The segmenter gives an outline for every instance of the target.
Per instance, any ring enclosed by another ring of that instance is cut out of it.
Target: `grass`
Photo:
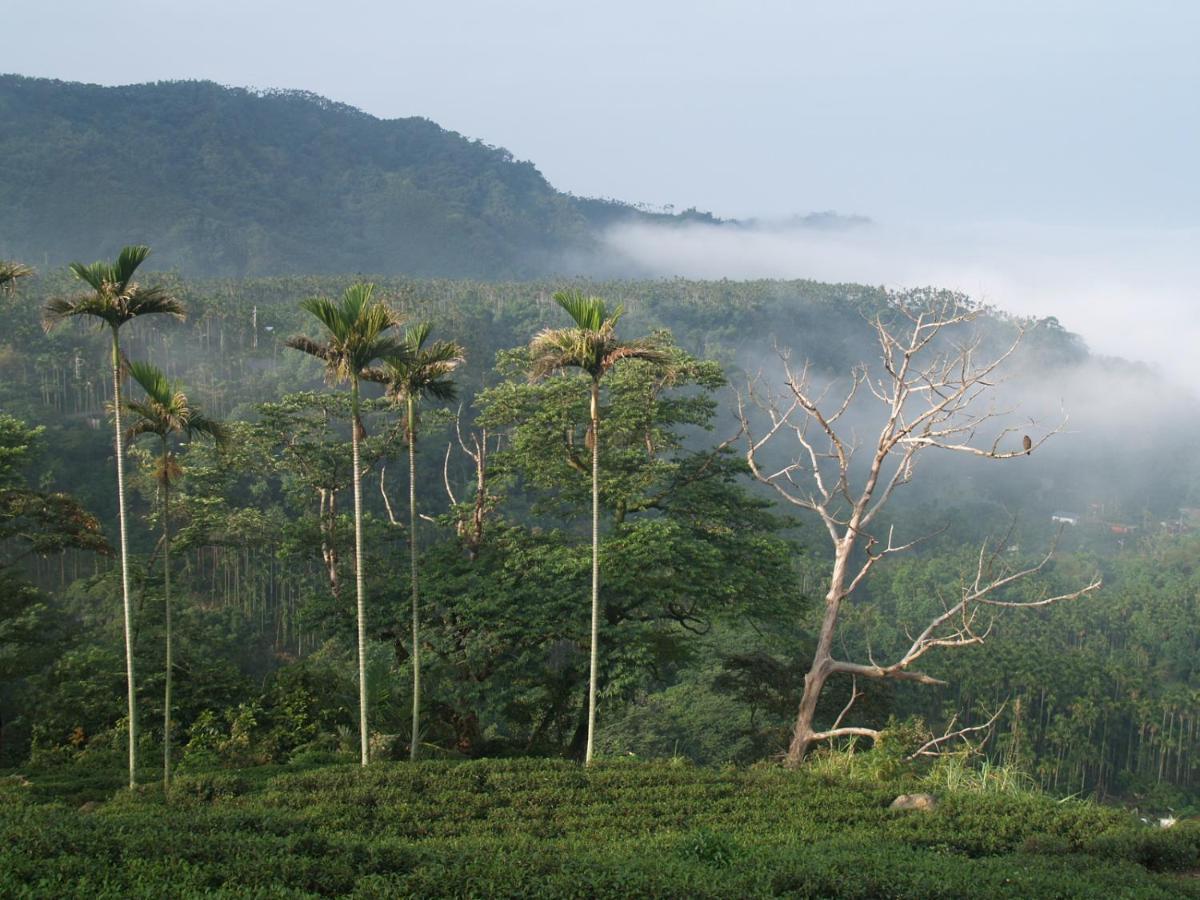
[[[932,813],[895,812],[887,806],[898,793],[927,789],[929,783],[820,766],[794,773],[774,767],[704,769],[679,763],[605,762],[586,770],[565,762],[539,760],[322,766],[298,771],[284,767],[220,771],[180,777],[168,797],[152,787],[136,793],[110,788],[98,803],[101,777],[67,767],[0,782],[0,895],[23,897],[181,897],[205,895],[259,897],[767,897],[1200,897],[1200,881],[1180,874],[1197,867],[1200,829],[1186,822],[1166,832],[1148,828],[1127,813],[1079,801],[1058,802],[1026,790],[939,786],[939,807]]]

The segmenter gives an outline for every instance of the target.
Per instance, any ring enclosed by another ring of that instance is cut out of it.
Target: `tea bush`
[[[378,763],[364,770],[353,765],[265,766],[180,775],[167,795],[152,787],[134,793],[110,784],[105,802],[79,804],[93,788],[70,783],[70,766],[0,780],[0,895],[27,897],[349,896],[364,897],[1062,897],[1200,897],[1200,881],[1183,873],[1200,866],[1200,829],[1188,822],[1166,831],[1146,827],[1130,814],[1084,802],[1060,802],[1029,792],[943,792],[933,813],[892,811],[887,805],[897,794],[922,787],[914,779],[837,778],[828,770],[710,768],[629,761],[603,762],[587,770],[562,761],[518,759],[468,762]]]

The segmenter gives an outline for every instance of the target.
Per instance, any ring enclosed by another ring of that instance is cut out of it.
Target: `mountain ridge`
[[[135,241],[152,244],[160,261],[188,275],[251,276],[286,271],[316,273],[359,271],[445,277],[523,278],[554,272],[584,273],[595,268],[602,229],[624,221],[720,221],[691,209],[679,215],[649,212],[619,201],[579,197],[554,189],[532,162],[517,160],[508,150],[452,132],[423,117],[381,119],[352,106],[305,91],[230,87],[207,81],[166,81],[114,87],[0,74],[0,213],[0,255],[54,263],[112,255],[121,245]]]

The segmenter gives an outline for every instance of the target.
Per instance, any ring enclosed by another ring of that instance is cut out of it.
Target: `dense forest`
[[[603,227],[621,221],[714,221],[692,210],[677,216],[646,212],[616,201],[580,198],[556,191],[531,163],[515,160],[508,151],[466,138],[419,117],[383,121],[351,107],[300,91],[254,91],[186,80],[114,88],[0,74],[0,209],[0,245],[7,255],[45,266],[118,253],[122,236],[152,236],[160,262],[192,276],[268,275],[283,272],[337,273],[358,271],[456,277],[528,277],[553,271],[594,272],[597,235]],[[103,209],[85,199],[98,194],[107,197]]]
[[[989,546],[1016,568],[1055,552],[1015,588],[1025,598],[1073,591],[1099,573],[1103,587],[1064,604],[1001,612],[981,643],[936,649],[921,660],[934,684],[832,678],[816,712],[826,727],[852,702],[860,721],[916,748],[951,726],[991,724],[982,751],[1060,794],[1115,796],[1180,808],[1196,802],[1200,705],[1200,590],[1195,401],[1141,366],[1097,357],[1053,319],[1022,321],[949,294],[803,282],[488,282],[377,277],[371,297],[402,321],[376,349],[405,345],[426,374],[333,365],[330,310],[364,284],[342,276],[222,280],[139,273],[187,315],[141,315],[120,329],[122,402],[126,451],[129,622],[124,622],[113,436],[112,333],[72,316],[47,333],[42,310],[88,286],[63,270],[20,279],[0,297],[0,526],[3,761],[99,760],[121,769],[128,735],[125,634],[132,650],[142,765],[163,757],[167,721],[174,736],[165,756],[182,771],[303,759],[586,755],[590,645],[598,648],[596,754],[746,763],[784,752],[817,637],[831,550],[821,523],[752,478],[736,409],[749,384],[782,385],[784,346],[833,392],[879,354],[871,321],[898,308],[949,301],[970,312],[980,346],[1001,348],[1025,330],[994,389],[998,413],[1017,424],[1011,458],[980,460],[931,451],[891,502],[882,533],[929,537],[870,570],[839,621],[836,641],[847,658],[889,659],[911,641],[905,625],[936,612]],[[571,320],[553,297],[605,297],[598,327],[622,305],[623,360],[592,379],[584,368],[537,379],[548,339]],[[592,475],[597,475],[600,640],[589,642]],[[367,373],[353,392],[322,373]],[[864,412],[850,426],[869,440],[878,423]],[[410,704],[419,656],[421,715]],[[354,454],[359,455],[361,518],[356,513]],[[152,420],[175,403],[175,427]],[[1019,451],[1020,431],[1033,435],[1032,452]],[[367,598],[360,632],[355,593]]]

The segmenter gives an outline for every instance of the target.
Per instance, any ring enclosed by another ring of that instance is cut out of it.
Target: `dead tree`
[[[450,461],[453,450],[453,442],[448,442],[443,462],[443,484],[448,497],[457,534],[472,561],[476,560],[483,543],[484,529],[487,515],[494,508],[497,497],[488,491],[489,465],[489,434],[487,429],[469,432],[470,444],[464,437],[461,427],[461,406],[455,418],[455,432],[458,444],[463,454],[471,459],[475,472],[475,492],[470,504],[460,503],[452,487],[450,475]],[[385,484],[386,466],[380,472],[380,489],[390,523],[396,528],[404,528],[395,516]],[[421,518],[432,523],[437,519],[422,513]],[[494,442],[498,450],[499,439]]]
[[[470,432],[471,446],[464,439],[461,427],[461,406],[455,419],[455,430],[458,444],[463,454],[471,459],[475,470],[475,492],[469,509],[460,504],[452,489],[449,474],[449,461],[452,448],[448,443],[443,470],[443,480],[452,508],[456,510],[456,530],[472,561],[476,559],[482,545],[486,517],[493,507],[497,498],[488,492],[488,477],[489,435],[486,427],[477,432]]]
[[[852,735],[876,739],[878,730],[842,724],[859,693],[856,686],[850,702],[830,728],[818,731],[815,724],[818,701],[827,680],[834,675],[944,684],[913,666],[932,649],[983,643],[989,632],[991,615],[1000,608],[1037,607],[1080,597],[1099,588],[1099,578],[1073,592],[1026,601],[1006,599],[1005,588],[1044,569],[1051,553],[1025,568],[1011,568],[999,551],[981,550],[974,577],[965,579],[954,600],[943,600],[943,610],[918,629],[907,650],[891,662],[856,662],[835,658],[833,650],[841,612],[879,561],[917,545],[923,538],[896,544],[890,527],[885,537],[874,534],[877,517],[896,489],[910,481],[919,456],[931,447],[996,460],[1025,456],[1063,428],[1064,422],[1026,445],[1015,428],[1002,426],[1000,412],[987,401],[1000,369],[1016,350],[1026,330],[1019,322],[1013,342],[981,361],[983,338],[970,327],[980,313],[957,298],[899,297],[871,321],[880,351],[880,366],[856,366],[844,394],[835,402],[826,402],[831,387],[816,389],[808,364],[796,370],[787,351],[778,351],[783,371],[782,388],[767,388],[756,378],[737,402],[748,463],[753,475],[791,505],[816,515],[828,534],[834,552],[816,650],[805,682],[786,762],[796,766],[815,743]],[[851,410],[876,404],[881,426],[873,446],[861,445],[845,423]],[[764,449],[786,437],[795,443],[782,465],[767,465]],[[942,746],[957,735],[950,729],[933,746]]]

